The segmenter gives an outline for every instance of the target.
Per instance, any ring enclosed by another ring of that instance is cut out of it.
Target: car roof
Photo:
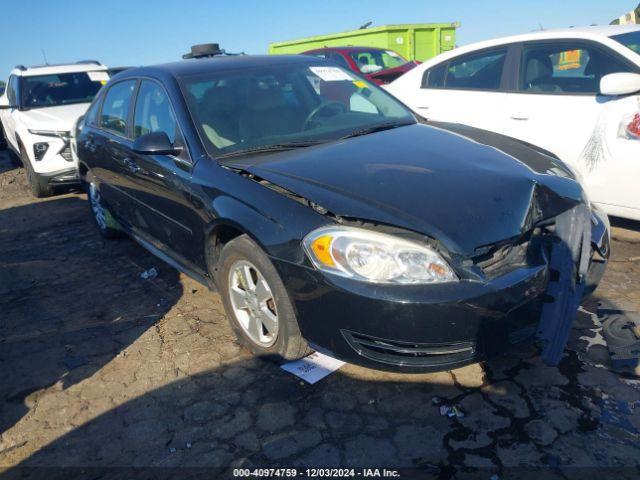
[[[387,51],[387,49],[380,48],[376,47],[352,46],[337,46],[333,47],[325,47],[313,49],[308,51],[333,51],[354,52],[359,52],[375,50],[380,51]]]
[[[616,35],[640,31],[640,25],[632,24],[628,25],[615,25],[595,26],[577,27],[558,29],[543,30],[493,39],[466,45],[460,48],[466,48],[483,45],[499,45],[522,41],[541,40],[569,38],[595,39],[609,37]]]
[[[85,72],[92,71],[106,71],[107,67],[99,62],[90,60],[75,63],[42,65],[30,66],[26,67],[20,65],[15,67],[11,72],[12,75],[21,76],[28,76],[45,75],[63,73]]]
[[[235,56],[217,56],[213,57],[188,59],[170,63],[128,69],[118,74],[116,78],[121,79],[151,74],[169,75],[178,78],[218,71],[222,72],[231,70],[263,66],[305,64],[324,62],[324,60],[306,55],[239,55]]]

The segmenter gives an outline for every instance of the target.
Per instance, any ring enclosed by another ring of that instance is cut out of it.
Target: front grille
[[[370,359],[388,364],[420,367],[443,366],[467,361],[473,358],[476,352],[475,342],[462,342],[442,344],[410,343],[372,337],[342,329],[343,335],[352,348],[362,355]]]
[[[68,144],[58,153],[67,161],[72,163],[73,159],[70,146]]]

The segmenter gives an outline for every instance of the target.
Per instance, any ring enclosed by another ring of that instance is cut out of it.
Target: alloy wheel
[[[266,348],[271,346],[276,342],[278,333],[278,316],[274,297],[271,288],[265,278],[255,265],[245,260],[238,260],[230,267],[228,283],[230,299],[234,314],[238,322],[248,337],[259,346]]]

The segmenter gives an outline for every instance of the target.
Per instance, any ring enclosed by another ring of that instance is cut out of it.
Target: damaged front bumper
[[[518,256],[516,251],[501,256],[502,260],[518,263],[510,268],[499,268],[499,262],[487,263],[484,256],[481,262],[487,273],[483,280],[464,278],[456,283],[433,285],[371,285],[345,278],[325,275],[318,271],[288,262],[274,260],[297,310],[301,332],[314,348],[351,363],[378,369],[409,372],[445,370],[458,367],[496,355],[540,333],[541,318],[554,300],[549,294],[549,285],[559,278],[550,263],[551,246],[543,243],[556,236],[551,232],[546,240],[528,239],[522,250],[540,249],[537,256],[511,260]],[[594,208],[591,212],[588,267],[580,299],[594,290],[603,275],[609,254],[609,227],[607,216]]]

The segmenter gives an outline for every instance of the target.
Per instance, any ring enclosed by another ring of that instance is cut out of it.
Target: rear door
[[[102,103],[100,112],[94,126],[84,133],[78,146],[81,158],[86,152],[90,157],[90,165],[92,172],[100,183],[100,192],[112,211],[119,219],[127,224],[131,223],[130,207],[132,186],[128,177],[127,165],[125,161],[132,144],[130,136],[130,122],[132,99],[137,80],[132,79],[121,81],[109,86]]]
[[[599,94],[600,79],[607,74],[622,72],[638,72],[637,68],[608,47],[594,42],[582,40],[553,40],[540,42],[529,42],[522,45],[516,85],[515,89],[506,96],[506,134],[540,146],[552,152],[580,171],[591,199],[598,203],[628,203],[629,192],[637,189],[637,179],[640,175],[640,161],[625,161],[624,148],[618,148],[618,129],[625,112],[631,113],[638,98],[628,97],[607,97]]]
[[[506,67],[509,59],[509,46],[501,46],[485,50],[468,53],[438,64],[424,72],[420,87],[413,92],[409,103],[416,112],[427,119],[438,121],[459,123],[497,132],[502,132],[504,127],[503,109],[506,98],[505,87],[508,80]]]
[[[134,189],[132,193],[135,198],[133,214],[135,226],[161,244],[189,261],[194,262],[200,245],[194,245],[194,232],[199,231],[201,221],[194,207],[190,190],[191,182],[192,162],[168,94],[161,84],[152,79],[142,79],[137,93],[133,118],[133,140],[143,135],[154,132],[165,132],[173,145],[181,149],[178,155],[149,155],[137,153],[131,149],[128,153],[131,168],[127,175]]]

